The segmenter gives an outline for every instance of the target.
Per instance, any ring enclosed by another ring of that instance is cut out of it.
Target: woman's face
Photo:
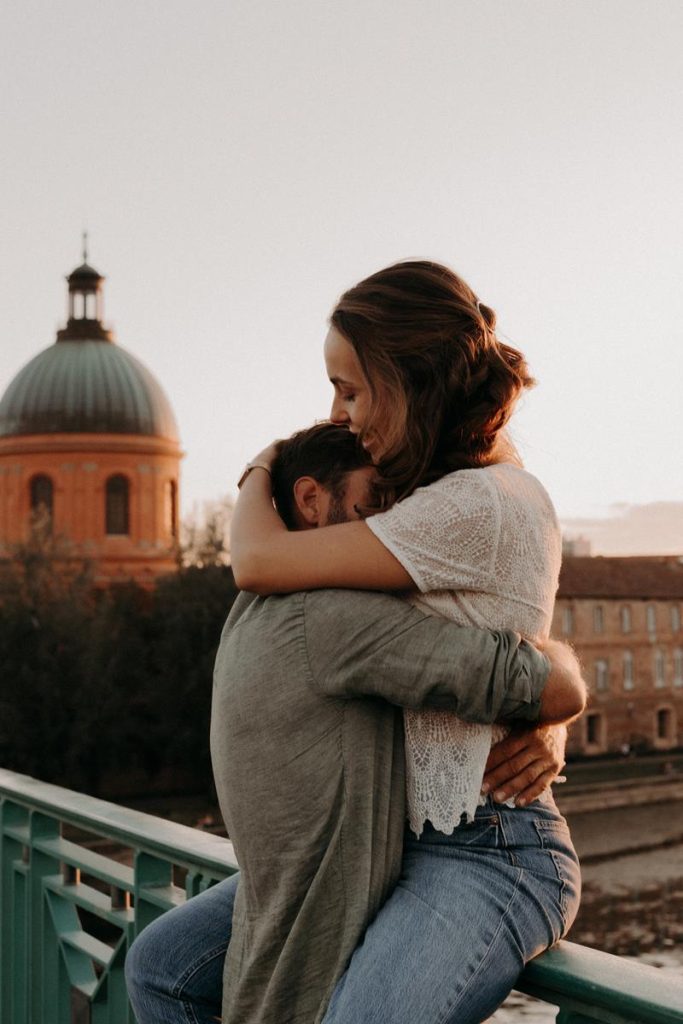
[[[324,346],[324,355],[328,376],[334,388],[334,396],[330,416],[331,421],[336,424],[347,426],[353,434],[358,434],[367,422],[372,400],[369,385],[363,372],[355,350],[351,344],[333,325],[327,335]],[[372,437],[365,437],[362,444],[375,460],[379,454],[377,440]]]

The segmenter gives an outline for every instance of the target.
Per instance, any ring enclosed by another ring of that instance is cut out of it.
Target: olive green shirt
[[[438,707],[479,723],[514,718],[537,719],[540,694],[550,669],[547,659],[513,633],[463,627],[424,613],[393,595],[345,590],[326,590],[263,598],[240,594],[224,628],[215,666],[210,748],[219,802],[241,869],[224,977],[223,1023],[231,1024],[312,1024],[321,1020],[334,987],[366,927],[394,887],[400,871],[405,813],[404,743],[401,708]]]

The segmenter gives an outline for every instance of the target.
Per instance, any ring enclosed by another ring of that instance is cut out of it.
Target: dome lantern
[[[56,341],[91,340],[111,341],[111,332],[105,329],[102,322],[103,314],[103,283],[105,279],[98,271],[88,264],[87,233],[83,232],[83,263],[72,271],[67,277],[68,287],[68,319],[66,327],[58,332]]]
[[[43,350],[21,369],[0,398],[0,445],[3,438],[58,433],[122,434],[160,438],[177,445],[178,431],[172,409],[163,390],[151,372],[130,353],[113,341],[113,333],[105,328],[101,321],[101,285],[105,278],[85,262],[69,275],[69,318],[66,326],[57,332],[56,343]]]

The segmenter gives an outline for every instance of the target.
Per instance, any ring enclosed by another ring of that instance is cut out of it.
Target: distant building
[[[570,642],[578,654],[591,689],[588,711],[570,732],[569,752],[575,754],[595,754],[649,749],[660,750],[683,746],[683,557],[570,557],[563,562],[553,622],[553,635]]]
[[[0,558],[10,558],[18,545],[27,540],[38,524],[60,542],[65,553],[92,561],[100,582],[132,577],[144,583],[176,568],[175,551],[177,547],[180,451],[177,426],[171,406],[156,378],[132,355],[116,344],[102,321],[102,276],[89,265],[84,251],[84,262],[68,276],[68,320],[53,345],[38,354],[16,375],[0,400]]]
[[[592,545],[589,539],[582,536],[570,538],[562,536],[562,554],[566,557],[586,557],[592,555]]]

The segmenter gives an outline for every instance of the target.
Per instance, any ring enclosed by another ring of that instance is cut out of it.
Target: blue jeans
[[[488,801],[471,824],[461,824],[449,837],[427,826],[419,840],[407,831],[401,877],[397,886],[368,929],[333,993],[323,1024],[478,1024],[489,1016],[509,993],[526,962],[564,936],[579,909],[580,881],[578,863],[565,821],[551,802],[536,801],[527,808],[508,808]],[[238,876],[234,876],[159,918],[144,930],[132,946],[125,966],[130,997],[139,1024],[206,1024],[220,1018],[223,958],[230,938],[230,919]]]

